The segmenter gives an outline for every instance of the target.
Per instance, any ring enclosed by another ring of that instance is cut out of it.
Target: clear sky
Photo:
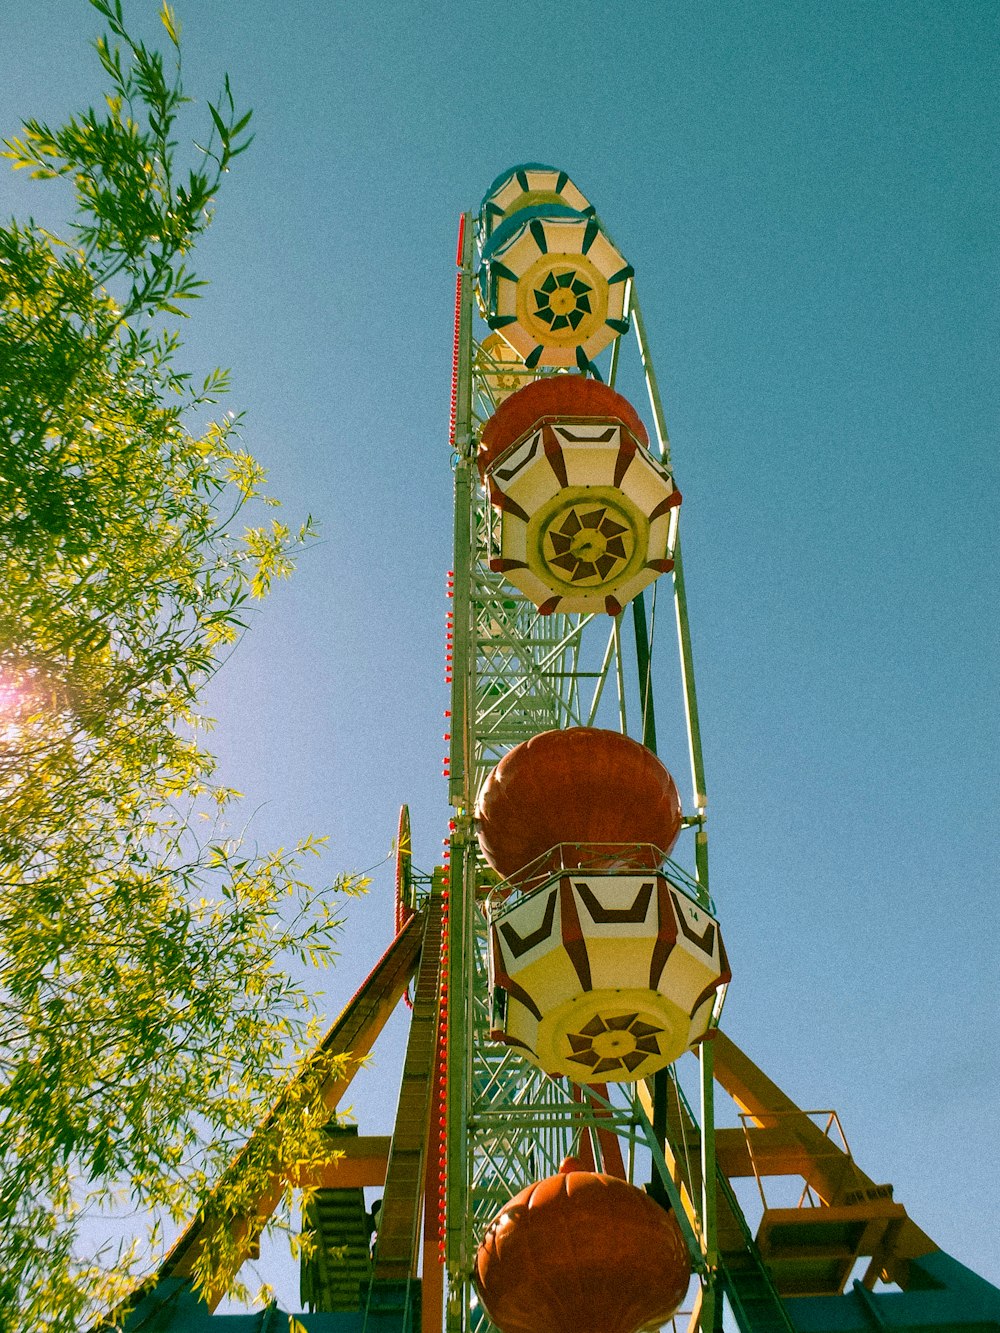
[[[402,800],[412,807],[417,863],[430,867],[445,831],[442,649],[451,516],[447,431],[456,221],[506,166],[533,159],[565,167],[593,202],[634,267],[673,438],[709,789],[714,889],[734,969],[725,1027],[803,1107],[836,1107],[858,1160],[947,1251],[1000,1282],[995,1215],[998,1190],[997,745],[997,172],[1000,9],[992,0],[648,0],[506,3],[181,0],[189,89],[214,96],[224,70],[255,115],[257,143],[233,168],[199,264],[212,285],[186,330],[190,365],[233,368],[232,408],[248,412],[246,438],[294,521],[312,511],[324,533],[293,582],[273,596],[211,694],[225,778],[246,792],[260,843],[288,843],[307,830],[331,834],[330,870],[368,867],[387,853]],[[16,133],[21,116],[57,118],[101,96],[100,69],[87,44],[100,25],[84,0],[38,0],[0,8],[0,134]],[[322,980],[331,1014],[348,998],[391,934],[391,878],[383,868],[367,901],[352,911],[338,968]],[[363,1132],[386,1132],[393,1110],[400,1022],[355,1103]],[[0,176],[0,212],[44,211],[45,189]],[[153,0],[133,0],[127,9],[153,31]],[[686,790],[686,758],[660,749]]]

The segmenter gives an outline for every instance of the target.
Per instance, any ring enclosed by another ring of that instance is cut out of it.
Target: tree
[[[211,373],[199,387],[175,368],[176,321],[202,285],[188,266],[191,246],[210,221],[213,199],[230,164],[246,147],[250,113],[238,112],[227,79],[194,166],[181,167],[176,137],[185,108],[176,20],[166,4],[161,12],[169,58],[129,35],[119,0],[91,0],[109,30],[95,45],[110,87],[104,103],[54,130],[33,120],[5,146],[15,168],[72,183],[76,222],[62,239],[30,221],[0,228],[0,1064],[0,1329],[74,1329],[88,1312],[117,1298],[147,1252],[83,1254],[80,1217],[124,1192],[133,1208],[180,1217],[202,1201],[216,1171],[273,1099],[291,1050],[309,1032],[311,1002],[288,971],[291,959],[322,960],[338,923],[329,892],[315,893],[301,880],[300,863],[319,843],[305,838],[292,853],[254,854],[225,833],[237,794],[218,786],[204,744],[198,694],[244,626],[246,607],[291,569],[291,550],[309,535],[308,524],[294,536],[278,520],[247,527],[244,511],[262,500],[263,470],[239,445],[232,414],[194,433],[189,427],[226,387],[224,373]],[[307,1107],[275,1128],[275,1153],[322,1154],[322,1140]]]

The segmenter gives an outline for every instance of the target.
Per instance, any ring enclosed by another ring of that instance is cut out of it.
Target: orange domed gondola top
[[[486,860],[506,879],[531,865],[531,879],[561,863],[559,853],[542,863],[538,858],[562,844],[562,865],[584,865],[593,869],[613,867],[654,868],[672,847],[680,831],[682,815],[678,792],[669,772],[649,749],[621,733],[595,728],[580,727],[542,732],[510,750],[489,775],[477,802],[478,838]]]
[[[496,459],[509,447],[545,418],[566,419],[582,418],[619,419],[643,446],[648,448],[648,434],[639,414],[627,399],[604,383],[578,374],[561,374],[540,379],[526,385],[504,401],[483,428],[477,461],[482,477]]]
[[[569,1158],[557,1175],[531,1185],[513,1198],[493,1221],[477,1251],[473,1277],[487,1314],[502,1333],[634,1333],[666,1323],[681,1305],[691,1276],[690,1258],[676,1218],[639,1189],[616,1177],[577,1169]]]

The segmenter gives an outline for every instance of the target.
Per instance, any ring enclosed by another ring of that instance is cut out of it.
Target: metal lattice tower
[[[568,1080],[547,1077],[512,1049],[490,1044],[485,923],[475,904],[491,881],[480,859],[472,818],[476,795],[489,771],[509,748],[543,730],[595,724],[602,702],[618,727],[655,750],[652,646],[645,598],[641,594],[621,616],[540,615],[536,607],[488,566],[497,517],[479,483],[474,459],[479,430],[497,407],[490,382],[519,372],[493,359],[477,337],[473,276],[474,219],[463,217],[459,240],[452,437],[455,480],[455,515],[452,721],[449,790],[455,813],[451,849],[451,930],[447,1096],[448,1149],[447,1246],[449,1330],[493,1328],[477,1305],[468,1277],[478,1237],[507,1200],[530,1182],[553,1173],[587,1133],[606,1145],[609,1130],[624,1142],[631,1179],[637,1147],[645,1148],[661,1166],[660,1184],[685,1228],[697,1267],[709,1277],[714,1265],[714,1199],[691,1187],[687,1196],[698,1204],[686,1215],[649,1114],[653,1106],[622,1084],[607,1097],[580,1098]],[[685,594],[675,526],[673,593],[693,786],[693,814],[685,822],[695,835],[693,892],[709,904],[705,785]],[[702,1095],[697,1115],[700,1178],[714,1178],[711,1045],[705,1042],[699,1055]],[[633,285],[625,298],[634,322],[638,355],[652,407],[661,456],[668,457],[668,436]],[[670,1073],[660,1079],[659,1099],[684,1097]],[[621,343],[614,342],[607,379],[615,382]],[[702,1305],[708,1319],[715,1286],[707,1281]]]

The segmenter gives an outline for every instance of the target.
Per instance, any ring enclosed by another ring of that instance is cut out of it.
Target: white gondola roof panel
[[[526,163],[512,168],[498,176],[487,192],[480,207],[479,220],[481,242],[485,243],[502,221],[523,208],[549,204],[563,205],[590,216],[593,212],[593,207],[567,174],[558,168],[538,163]]]

